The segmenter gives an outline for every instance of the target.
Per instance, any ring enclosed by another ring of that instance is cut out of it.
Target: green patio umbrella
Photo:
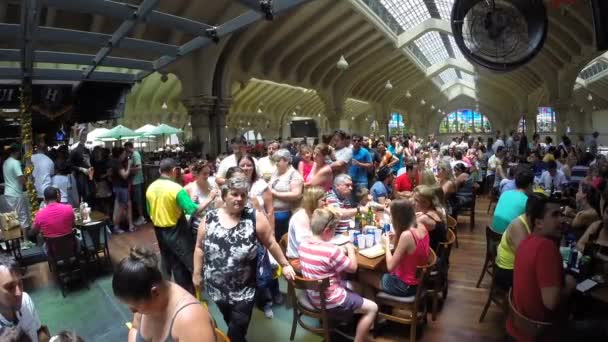
[[[161,136],[175,134],[183,132],[181,131],[183,130],[164,124],[160,124],[160,125],[153,129],[148,132],[147,133],[147,134],[155,136]]]
[[[141,136],[142,134],[134,131],[122,125],[119,125],[100,135],[96,138],[103,141],[109,141],[125,139],[134,138]]]

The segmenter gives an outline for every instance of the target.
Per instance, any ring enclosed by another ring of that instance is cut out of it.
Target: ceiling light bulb
[[[321,113],[318,113],[318,117],[321,117]]]
[[[250,126],[252,124],[249,122],[247,122],[247,125]]]
[[[165,110],[168,108],[168,107],[166,103],[167,102],[163,102],[162,106],[160,107]]]
[[[593,99],[593,98],[592,94],[588,94],[587,99],[588,101],[592,101]]]
[[[347,69],[348,69],[349,65],[344,56],[342,55],[336,65],[338,69],[342,70],[343,71]]]
[[[440,113],[441,113],[441,109],[438,109],[437,112]]]
[[[426,103],[426,102],[423,98],[420,102],[421,105],[425,105]]]
[[[292,113],[292,116],[296,116],[297,114],[294,110]]]
[[[408,90],[405,95],[407,99],[408,98],[411,98],[412,95],[411,94],[409,90]]]
[[[431,110],[434,110],[435,108],[435,106],[433,105],[431,105]]]
[[[354,119],[354,116],[351,116],[351,120],[354,121],[355,117]]]
[[[261,108],[258,108],[257,113],[261,114],[262,112]]]
[[[390,80],[388,80],[385,86],[385,89],[390,90],[394,89],[393,88],[393,86],[390,81]]]

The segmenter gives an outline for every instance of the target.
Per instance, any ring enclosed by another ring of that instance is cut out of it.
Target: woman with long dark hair
[[[215,341],[214,329],[212,319],[208,312],[195,297],[178,285],[170,281],[163,279],[155,253],[142,248],[132,248],[128,256],[122,260],[115,269],[112,284],[114,295],[122,302],[127,305],[134,314],[132,325],[128,337],[128,342],[155,341],[178,341],[182,342],[195,341]]]

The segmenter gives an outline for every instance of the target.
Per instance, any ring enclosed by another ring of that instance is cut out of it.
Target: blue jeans
[[[381,286],[383,291],[391,295],[402,297],[408,297],[416,295],[417,285],[410,285],[406,284],[394,274],[386,273],[382,275],[381,282]]]

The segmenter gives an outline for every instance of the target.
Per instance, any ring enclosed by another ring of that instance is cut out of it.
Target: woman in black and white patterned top
[[[249,184],[243,176],[237,175],[227,180],[222,189],[222,198],[225,203],[224,207],[208,212],[198,231],[194,257],[193,283],[198,290],[204,285],[209,296],[219,308],[228,326],[228,337],[235,342],[244,341],[255,300],[256,282],[257,248],[258,241],[264,245],[270,253],[283,267],[283,274],[288,279],[294,279],[295,272],[286,259],[274,237],[272,230],[264,214],[259,211],[246,207]]]

